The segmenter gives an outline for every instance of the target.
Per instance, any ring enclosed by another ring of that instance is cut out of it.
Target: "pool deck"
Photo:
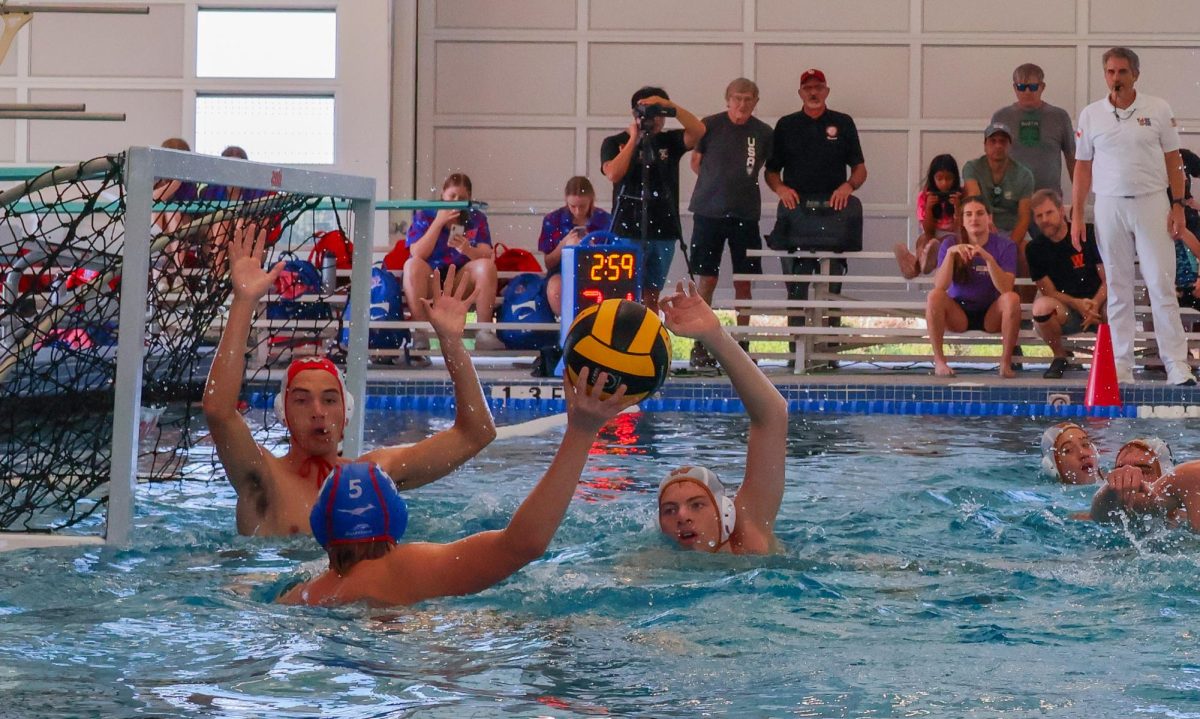
[[[764,362],[761,367],[786,398],[793,413],[910,414],[981,416],[999,414],[1038,417],[1200,417],[1200,387],[1178,387],[1167,385],[1162,372],[1138,372],[1134,383],[1121,387],[1122,407],[1087,407],[1084,402],[1089,374],[1083,370],[1069,370],[1062,380],[1042,379],[1045,364],[1031,363],[1012,380],[998,377],[995,366],[958,367],[956,378],[931,377],[929,364],[897,367],[862,364],[798,375],[779,362]],[[449,410],[452,393],[447,374],[439,361],[427,369],[373,367],[368,371],[367,409],[392,409]],[[528,364],[507,360],[476,358],[479,376],[494,411],[559,412],[563,407],[557,378],[532,378]],[[744,411],[725,375],[696,375],[677,362],[661,391],[641,404],[647,410],[707,412],[739,412]],[[278,369],[246,389],[254,406],[268,406],[278,385]]]

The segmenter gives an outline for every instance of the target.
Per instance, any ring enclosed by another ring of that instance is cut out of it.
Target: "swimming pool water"
[[[718,557],[676,552],[659,539],[652,498],[659,477],[678,462],[701,461],[736,483],[743,453],[744,417],[648,414],[621,416],[590,459],[578,496],[546,557],[479,596],[434,601],[408,610],[283,608],[268,601],[322,553],[310,539],[247,539],[234,534],[233,491],[222,481],[192,481],[139,489],[136,535],[132,547],[34,550],[0,554],[0,716],[443,717],[550,716],[742,717],[1200,716],[1200,540],[1179,530],[1136,535],[1067,518],[1087,506],[1091,489],[1059,487],[1037,476],[1037,440],[1044,425],[1019,418],[799,417],[792,419],[787,491],[777,526],[784,551],[771,557]],[[496,442],[467,467],[438,483],[410,493],[410,539],[445,541],[503,524],[547,463],[561,432]],[[1091,424],[1108,463],[1122,440],[1154,432],[1171,442],[1180,460],[1200,456],[1194,421],[1116,421]],[[369,444],[415,440],[448,419],[368,413]],[[204,471],[202,443],[195,471]]]

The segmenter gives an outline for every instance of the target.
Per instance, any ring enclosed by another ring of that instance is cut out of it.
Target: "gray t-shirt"
[[[994,183],[986,155],[966,162],[962,169],[962,177],[964,181],[974,178],[979,184],[982,195],[992,211],[994,224],[1000,229],[1011,234],[1017,221],[1019,204],[1021,200],[1030,198],[1034,190],[1034,179],[1030,170],[1022,164],[1011,159],[1004,175],[999,183]]]
[[[706,132],[694,150],[702,154],[699,175],[688,207],[694,214],[716,218],[730,217],[756,221],[760,218],[761,202],[759,175],[772,150],[773,128],[754,116],[742,125],[733,124],[726,112],[704,117]]]
[[[1070,115],[1064,110],[1044,102],[1041,108],[1034,110],[1025,110],[1014,104],[996,111],[991,119],[991,123],[1002,123],[1011,128],[1016,135],[1010,150],[1010,156],[1030,169],[1034,175],[1035,189],[1053,189],[1062,193],[1062,159],[1064,152],[1073,157],[1075,152],[1075,138]]]

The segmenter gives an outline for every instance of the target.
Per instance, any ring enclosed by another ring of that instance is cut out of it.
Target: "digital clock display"
[[[598,304],[606,299],[617,298],[639,301],[640,297],[638,282],[638,254],[629,250],[577,250],[576,255],[574,286],[575,308],[576,312],[592,304]]]
[[[562,299],[560,342],[564,342],[571,323],[580,311],[605,300],[615,298],[641,302],[641,250],[625,241],[618,240],[615,244],[578,245],[562,248]]]

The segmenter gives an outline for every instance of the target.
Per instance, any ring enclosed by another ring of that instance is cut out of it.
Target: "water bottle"
[[[326,252],[323,256],[321,272],[323,290],[327,293],[332,293],[336,290],[337,284],[337,272],[336,259],[332,253]]]

